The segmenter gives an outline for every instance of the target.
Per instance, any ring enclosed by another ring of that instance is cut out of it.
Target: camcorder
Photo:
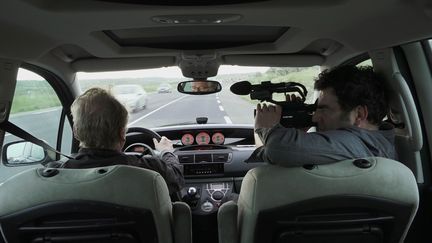
[[[252,85],[249,81],[241,81],[232,85],[230,89],[234,94],[241,95],[250,95],[251,100],[258,100],[262,102],[266,101],[278,105],[282,107],[282,112],[280,122],[281,126],[288,127],[300,128],[314,126],[316,125],[312,121],[312,117],[313,113],[316,109],[316,104],[304,104],[308,92],[305,86],[299,83],[294,82],[272,83],[269,81],[264,81],[259,84]],[[273,93],[298,94],[301,98],[301,102],[281,101],[277,101],[273,100]],[[254,115],[256,114],[256,110],[254,110]]]

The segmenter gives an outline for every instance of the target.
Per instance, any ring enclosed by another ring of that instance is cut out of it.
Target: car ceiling
[[[111,0],[6,0],[0,2],[0,57],[16,59],[48,68],[74,71],[103,71],[117,69],[147,68],[177,65],[184,67],[198,63],[209,66],[223,64],[288,66],[336,65],[350,58],[368,51],[430,37],[432,36],[432,4],[425,0],[414,1],[402,0],[295,0],[288,1],[280,0],[253,1],[241,0],[239,4],[228,4],[231,0],[224,0],[225,5],[215,5],[218,1],[191,1]],[[169,6],[174,3],[187,6]],[[203,6],[194,6],[198,2]]]

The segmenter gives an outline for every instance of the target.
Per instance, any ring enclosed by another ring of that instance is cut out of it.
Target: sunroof
[[[125,47],[144,47],[170,49],[182,49],[186,50],[207,49],[213,49],[234,47],[262,43],[273,43],[290,28],[287,27],[261,26],[178,26],[174,27],[168,27],[146,28],[135,29],[107,30],[104,32],[119,45]]]
[[[174,6],[209,6],[218,5],[237,4],[257,2],[261,2],[270,1],[268,0],[95,0],[98,1],[110,2],[125,3],[137,4],[148,5],[153,5]]]

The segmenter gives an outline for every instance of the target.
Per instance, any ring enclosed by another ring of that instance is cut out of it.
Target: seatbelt
[[[14,135],[20,138],[40,146],[47,150],[54,152],[63,156],[69,159],[75,159],[72,157],[64,154],[58,151],[49,145],[45,142],[35,137],[26,131],[22,129],[14,124],[8,121],[5,121],[0,123],[0,129],[1,129]]]

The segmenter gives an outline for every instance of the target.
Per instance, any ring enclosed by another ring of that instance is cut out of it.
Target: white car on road
[[[135,112],[146,107],[148,99],[147,94],[143,87],[139,85],[127,84],[129,85],[118,85],[114,86],[111,90],[112,94],[126,107],[129,112]]]

